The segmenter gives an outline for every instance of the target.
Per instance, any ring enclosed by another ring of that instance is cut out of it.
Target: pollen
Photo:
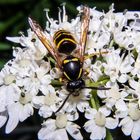
[[[5,76],[4,79],[4,83],[5,85],[9,85],[13,83],[15,80],[16,79],[14,75],[10,74],[9,74]]]
[[[23,68],[27,67],[31,64],[29,60],[25,59],[19,61],[19,66],[21,66]]]
[[[67,116],[65,114],[61,114],[57,116],[56,119],[56,123],[55,121],[56,127],[61,129],[65,127],[66,127],[67,123]]]
[[[20,97],[19,102],[24,105],[31,102],[32,98],[33,97],[29,94],[24,94],[26,93],[22,92]]]
[[[54,94],[50,94],[50,93],[46,95],[44,101],[45,99],[44,103],[45,101],[45,104],[50,106],[51,105],[55,104],[57,101],[57,96]]]
[[[140,118],[140,110],[136,108],[132,108],[132,106],[129,111],[129,116],[135,121],[139,120]]]
[[[95,123],[99,126],[105,126],[106,120],[105,115],[100,112],[98,112],[95,114],[95,118],[93,119],[95,119]]]

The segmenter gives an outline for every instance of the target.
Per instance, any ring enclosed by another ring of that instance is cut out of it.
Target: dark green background
[[[2,68],[5,62],[9,60],[12,57],[11,46],[16,45],[14,44],[9,42],[4,38],[7,36],[17,36],[19,35],[19,31],[22,31],[26,33],[26,31],[29,27],[27,20],[28,16],[30,15],[36,19],[43,27],[45,24],[45,19],[46,21],[45,12],[42,10],[45,8],[49,8],[50,10],[50,16],[57,18],[58,10],[57,10],[61,3],[66,2],[67,4],[66,6],[69,17],[73,17],[76,16],[76,6],[83,4],[85,4],[91,7],[97,6],[95,7],[100,10],[105,9],[103,10],[107,11],[109,6],[113,3],[115,3],[115,7],[116,11],[122,11],[127,8],[129,10],[139,10],[140,5],[140,1],[138,0],[118,0],[114,1],[108,0],[69,0],[71,1],[63,0],[0,0],[0,68]]]
[[[76,7],[82,4],[86,4],[90,7],[94,7],[96,6],[98,10],[101,10],[108,11],[109,6],[114,2],[115,6],[116,12],[120,11],[124,11],[124,9],[133,10],[140,10],[140,0],[118,0],[114,1],[108,0],[69,0],[71,1],[63,0],[0,0],[0,70],[6,62],[10,59],[12,58],[12,46],[18,46],[20,45],[16,44],[10,42],[5,39],[6,36],[17,36],[19,35],[19,31],[23,31],[26,35],[26,31],[29,27],[29,25],[27,21],[29,15],[33,17],[35,19],[43,26],[45,26],[45,19],[46,21],[45,12],[42,10],[45,8],[49,8],[50,10],[50,16],[54,18],[57,18],[58,11],[58,7],[64,2],[68,3],[66,5],[67,13],[69,16],[69,18],[77,16],[76,15]],[[18,128],[14,130],[11,134],[7,135],[4,133],[4,129],[1,129],[0,134],[0,140],[37,140],[37,136],[36,135],[38,130],[40,129],[41,125],[38,125],[41,123],[41,119],[35,116],[37,116],[38,115],[34,115],[34,117],[33,117],[28,120],[24,122],[19,124]],[[115,137],[118,136],[118,137],[113,139],[120,139],[118,140],[125,139],[129,139],[129,137],[123,137],[123,133],[122,135],[118,130],[117,133],[115,131]],[[88,138],[85,138],[85,140],[88,140]]]

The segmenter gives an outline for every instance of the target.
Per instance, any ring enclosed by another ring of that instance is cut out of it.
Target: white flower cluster
[[[108,129],[115,129],[116,127],[120,127],[122,131],[126,136],[130,135],[133,140],[139,139],[140,135],[140,57],[140,12],[131,12],[127,11],[120,13],[116,13],[115,14],[113,4],[107,13],[98,11],[94,8],[90,8],[90,15],[89,32],[88,34],[85,55],[100,54],[96,56],[96,61],[94,61],[93,57],[86,57],[83,68],[88,72],[84,78],[87,84],[94,86],[101,86],[110,87],[110,90],[100,90],[94,91],[91,89],[82,89],[76,92],[80,92],[77,97],[71,95],[60,111],[56,112],[64,102],[69,94],[65,85],[57,84],[58,79],[62,77],[62,71],[55,67],[53,59],[48,54],[47,50],[40,41],[31,29],[27,30],[28,36],[21,35],[20,37],[7,37],[7,39],[15,43],[19,43],[22,47],[13,47],[13,59],[8,62],[0,72],[0,127],[6,124],[5,132],[10,133],[17,126],[19,122],[22,122],[34,114],[34,109],[38,109],[39,116],[44,118],[45,121],[43,122],[42,127],[38,134],[38,138],[41,140],[69,140],[67,133],[76,140],[80,140],[84,139],[80,131],[83,128],[90,133],[90,140],[103,139],[106,137]],[[75,19],[72,19],[69,23],[64,4],[63,7],[63,13],[61,18],[61,11],[59,11],[58,21],[48,17],[48,10],[45,10],[46,12],[47,19],[45,31],[48,40],[51,40],[55,32],[61,29],[69,30],[78,41],[80,37],[80,28],[81,22],[79,14]],[[75,123],[81,116],[78,114],[83,114],[86,119],[84,126],[81,126]],[[81,12],[81,7],[77,8],[80,14]],[[108,53],[103,54],[104,51]]]

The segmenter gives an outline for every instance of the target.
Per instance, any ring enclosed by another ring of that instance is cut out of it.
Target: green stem
[[[113,138],[109,130],[107,128],[106,130],[106,140],[113,140]]]
[[[91,106],[91,107],[97,109],[96,103],[93,97],[92,96],[90,100]]]
[[[98,110],[100,106],[99,101],[97,95],[97,91],[92,90],[91,92],[92,96],[90,100],[91,106],[93,108],[97,109]]]

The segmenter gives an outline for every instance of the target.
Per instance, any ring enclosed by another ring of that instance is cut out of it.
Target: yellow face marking
[[[82,68],[80,68],[80,71],[77,79],[79,79],[81,76],[82,72]]]

